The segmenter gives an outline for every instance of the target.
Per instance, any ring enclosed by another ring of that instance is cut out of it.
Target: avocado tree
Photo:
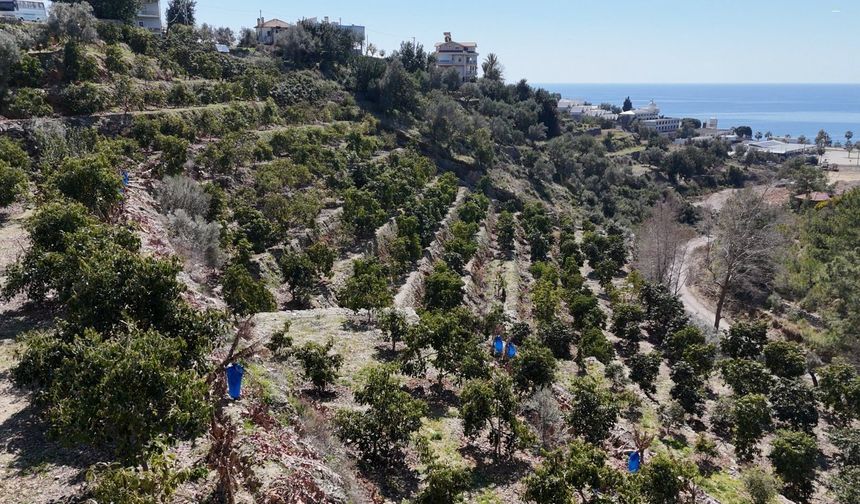
[[[769,457],[777,474],[784,484],[783,493],[790,499],[796,502],[808,502],[813,492],[816,466],[819,453],[816,438],[812,435],[804,432],[785,430],[779,430],[771,444],[772,448]]]
[[[355,400],[361,405],[368,407],[364,410],[352,410],[344,409],[337,412],[334,422],[339,436],[348,444],[355,446],[366,460],[375,461],[384,461],[388,459],[408,441],[411,435],[421,427],[421,418],[427,414],[428,409],[425,402],[413,398],[406,392],[402,390],[393,366],[376,366],[370,368],[362,375],[366,377],[363,383],[355,393]]]

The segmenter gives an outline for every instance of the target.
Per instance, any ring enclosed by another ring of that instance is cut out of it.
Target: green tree
[[[755,322],[740,321],[733,325],[721,341],[720,346],[723,353],[734,359],[754,359],[761,355],[763,349],[767,341],[767,324],[764,320]]]
[[[629,96],[623,101],[622,111],[625,112],[629,111],[633,109],[633,105],[631,100]]]
[[[769,397],[774,410],[775,417],[781,422],[796,430],[811,432],[818,424],[819,419],[818,408],[818,401],[815,391],[800,379],[783,379],[778,380],[770,392]]]
[[[566,359],[570,357],[570,346],[575,340],[575,333],[569,326],[559,319],[554,319],[549,322],[541,323],[538,329],[538,337],[543,344],[550,349],[555,356],[560,359]]]
[[[495,53],[489,53],[482,64],[483,76],[485,79],[497,81],[502,81],[504,69]]]
[[[662,361],[662,355],[658,352],[654,351],[647,354],[642,353],[638,353],[630,358],[628,364],[630,368],[630,379],[639,385],[642,390],[649,394],[656,393],[656,379],[659,373],[659,368]]]
[[[760,394],[749,394],[739,398],[735,402],[733,414],[734,420],[733,439],[738,457],[742,460],[749,460],[759,451],[757,444],[771,426],[771,411],[765,396]]]
[[[720,362],[720,367],[724,380],[733,390],[736,395],[741,396],[749,394],[767,394],[773,383],[773,378],[764,365],[756,361],[741,359],[728,359]]]
[[[772,448],[769,458],[773,464],[774,470],[784,483],[783,492],[789,499],[798,502],[807,502],[813,493],[818,454],[819,454],[816,440],[814,436],[803,432],[786,430],[779,430],[771,444]]]
[[[60,193],[85,205],[90,211],[103,218],[107,217],[116,204],[122,200],[122,181],[118,171],[112,166],[108,157],[102,154],[78,158],[67,158],[51,177],[51,183]]]
[[[391,348],[393,352],[396,348],[397,342],[404,340],[409,331],[409,326],[405,315],[396,309],[390,309],[385,311],[379,316],[378,325],[386,339],[391,342]]]
[[[463,420],[464,434],[472,440],[488,428],[487,438],[494,449],[495,456],[499,457],[503,452],[509,456],[516,450],[523,448],[532,440],[531,432],[525,424],[517,418],[519,406],[518,401],[513,389],[513,382],[508,374],[497,372],[488,379],[478,379],[469,381],[464,387],[461,394],[460,416]]]
[[[10,164],[4,160],[0,159],[0,207],[8,206],[13,203],[26,193],[27,187],[27,178],[23,170],[10,166]]]
[[[656,504],[675,504],[681,502],[681,495],[698,477],[698,473],[694,464],[687,461],[679,460],[669,455],[661,453],[652,459],[650,463],[642,467],[640,479],[641,491],[649,503]]]
[[[547,454],[544,460],[526,480],[525,500],[545,504],[566,504],[574,501],[576,495],[581,502],[592,502],[612,493],[625,483],[623,475],[607,464],[606,455],[601,449],[575,438],[565,449],[556,450]]]
[[[356,312],[363,309],[368,310],[368,317],[371,317],[373,311],[390,306],[394,302],[386,281],[387,273],[377,259],[373,258],[355,260],[353,264],[353,274],[347,281],[342,290],[338,292],[337,297],[339,304]]]
[[[614,349],[611,343],[606,337],[601,329],[593,327],[585,330],[579,340],[576,362],[581,366],[584,364],[584,359],[588,357],[592,357],[607,366],[613,359],[615,354]]]
[[[499,215],[497,224],[498,230],[498,234],[497,238],[499,245],[503,251],[509,252],[514,249],[514,242],[516,233],[515,222],[512,214],[507,211],[502,211]]]
[[[364,383],[355,393],[355,400],[361,405],[368,407],[364,410],[341,410],[337,412],[334,422],[340,437],[347,443],[356,447],[365,459],[375,461],[385,461],[406,443],[412,434],[421,427],[421,418],[427,414],[428,410],[426,403],[411,396],[402,390],[393,366],[374,366],[364,373]]]
[[[849,424],[853,419],[860,418],[860,380],[855,369],[847,363],[841,362],[836,362],[823,368],[819,373],[820,377],[819,382],[822,403],[833,413],[834,419],[843,424]]]
[[[753,467],[743,472],[742,478],[746,492],[749,496],[753,504],[769,504],[775,499],[777,494],[775,478],[767,472],[762,469],[757,467]]]
[[[534,338],[527,338],[523,343],[513,364],[512,377],[519,392],[531,392],[543,387],[551,386],[555,379],[555,375],[558,365],[552,352]]]
[[[119,20],[127,23],[131,23],[135,18],[140,9],[141,5],[140,0],[84,0],[92,6],[93,13],[98,19]],[[75,0],[59,0],[54,3],[75,3]]]
[[[256,281],[242,264],[234,264],[226,269],[222,278],[222,294],[225,301],[235,316],[240,317],[247,317],[256,313],[273,311],[278,307],[272,294],[261,281]]]
[[[429,363],[437,372],[437,379],[440,383],[446,375],[454,375],[458,382],[474,378],[484,378],[488,375],[487,354],[482,347],[479,338],[478,322],[468,309],[461,307],[446,311],[440,310],[422,313],[419,323],[408,332],[406,339],[407,350],[402,357],[403,367],[405,371],[414,376],[426,376]],[[428,354],[427,349],[433,350]]]
[[[619,406],[617,400],[612,392],[601,387],[593,378],[587,376],[574,379],[570,388],[573,397],[567,419],[568,423],[575,435],[595,445],[600,443],[608,437],[617,420],[619,412]]]
[[[469,468],[455,466],[434,462],[427,466],[425,486],[413,501],[419,504],[454,503],[461,502],[461,494],[469,489],[471,481],[471,472]]]
[[[330,339],[325,345],[314,342],[309,342],[301,346],[296,348],[293,354],[302,365],[305,378],[311,381],[318,392],[325,392],[326,388],[334,383],[337,379],[339,370],[343,363],[343,356],[336,354],[332,354],[331,351],[334,346],[334,341]]]
[[[629,356],[634,354],[638,349],[642,334],[640,325],[644,319],[644,310],[637,304],[632,304],[627,303],[614,306],[612,324],[612,330],[615,335],[622,340],[622,346]]]
[[[182,25],[192,27],[195,25],[196,0],[169,0],[166,12],[166,18],[169,30],[176,25]]]
[[[806,354],[800,345],[796,343],[784,341],[773,341],[764,346],[764,355],[765,363],[774,375],[784,378],[797,378],[804,374],[806,370]]]
[[[279,265],[285,279],[289,286],[289,289],[294,301],[303,305],[308,303],[311,293],[319,281],[319,274],[315,264],[307,253],[295,252],[290,251],[284,254],[279,260]]]
[[[375,230],[385,222],[386,218],[386,214],[375,197],[368,191],[353,188],[349,188],[344,195],[343,213],[342,217],[344,221],[355,233],[358,238],[367,238],[371,236]]]
[[[671,397],[679,403],[688,414],[695,415],[701,415],[705,399],[704,382],[702,378],[690,364],[685,361],[679,361],[673,366],[670,375],[673,382],[673,386],[670,391]]]
[[[454,308],[462,304],[464,294],[463,287],[464,285],[462,280],[445,262],[437,262],[433,270],[426,280],[425,285],[424,305],[430,310],[441,309],[449,309]]]

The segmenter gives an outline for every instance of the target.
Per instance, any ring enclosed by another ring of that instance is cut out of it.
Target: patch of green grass
[[[259,395],[262,402],[269,404],[273,404],[278,393],[277,388],[271,378],[267,369],[259,364],[253,363],[249,363],[245,366],[246,372],[247,386],[254,389]]]
[[[710,495],[718,500],[723,504],[745,504],[749,502],[745,492],[743,482],[725,472],[716,472],[709,477],[703,480],[701,486]]]
[[[436,459],[440,464],[461,467],[467,465],[467,462],[459,452],[460,443],[456,433],[452,432],[450,423],[452,419],[443,417],[438,419],[430,419],[426,418],[422,419],[422,425],[417,435],[425,440]],[[421,471],[425,469],[422,464]]]
[[[478,494],[473,498],[468,501],[475,504],[503,504],[504,502],[500,496],[492,489],[486,489]]]

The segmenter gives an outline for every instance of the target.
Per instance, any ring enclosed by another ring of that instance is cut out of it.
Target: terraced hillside
[[[311,43],[287,41],[270,53],[246,44],[224,55],[214,51],[209,31],[174,24],[163,39],[131,27],[95,21],[86,3],[56,7],[49,25],[0,24],[0,52],[8,61],[0,124],[0,284],[0,494],[5,502],[425,502],[747,502],[759,493],[800,502],[850,502],[856,478],[857,373],[847,361],[852,304],[798,297],[810,275],[848,267],[846,242],[821,238],[830,221],[844,227],[856,210],[856,191],[815,213],[739,190],[710,216],[694,203],[731,185],[764,184],[772,172],[767,159],[738,160],[723,143],[677,146],[662,137],[574,121],[557,113],[557,96],[523,82],[507,85],[501,76],[463,83],[434,67],[421,46],[407,43],[387,58],[354,55],[351,38],[329,23],[296,27]],[[734,214],[759,203],[749,222],[775,253],[755,255],[744,269],[715,254],[740,235]],[[244,370],[241,397],[228,396],[227,368],[239,364]],[[698,319],[725,304],[722,333]],[[777,252],[792,247],[807,261],[789,262]],[[634,453],[643,464],[635,474],[626,465]]]

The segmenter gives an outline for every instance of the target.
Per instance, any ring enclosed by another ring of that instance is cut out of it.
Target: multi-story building
[[[159,0],[142,0],[141,7],[136,17],[135,22],[136,26],[146,29],[153,33],[161,34],[163,30],[160,2]]]
[[[256,29],[257,43],[265,45],[273,45],[281,33],[285,32],[290,28],[290,24],[279,19],[272,19],[267,21],[261,16],[257,21]]]
[[[663,134],[668,134],[673,133],[679,130],[681,125],[682,120],[679,118],[666,118],[662,117],[655,119],[649,119],[640,121],[640,125],[650,130]]]
[[[455,69],[463,82],[476,78],[478,74],[478,61],[477,44],[473,42],[454,42],[450,32],[444,32],[444,42],[435,44],[436,50],[434,54],[437,67],[444,70],[451,68]]]

